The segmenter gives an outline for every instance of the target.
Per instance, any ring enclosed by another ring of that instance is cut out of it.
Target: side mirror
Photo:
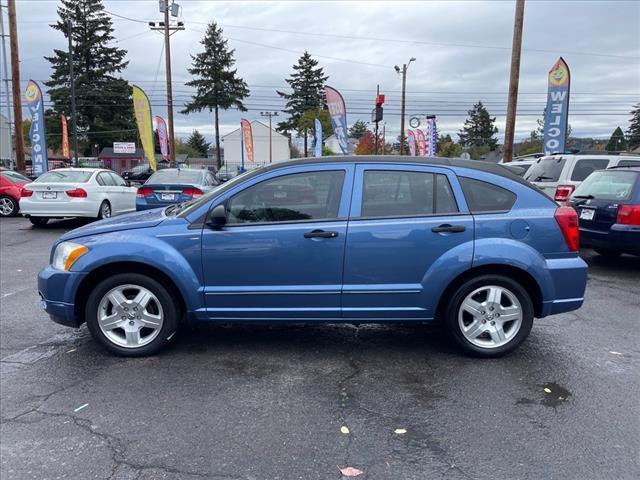
[[[215,207],[211,212],[208,219],[207,224],[212,228],[217,229],[221,229],[227,222],[227,215],[226,208],[224,204],[220,204]]]

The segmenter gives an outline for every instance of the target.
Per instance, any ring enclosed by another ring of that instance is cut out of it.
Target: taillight
[[[640,225],[640,205],[620,205],[618,209],[617,218],[616,223],[620,224],[631,225]]]
[[[74,198],[87,198],[87,193],[84,189],[80,188],[76,188],[76,189],[67,190],[66,192],[67,196]]]
[[[136,196],[139,198],[144,198],[153,195],[153,191],[151,188],[145,187],[141,187],[139,188],[138,188]]]
[[[554,216],[561,230],[569,250],[573,252],[578,251],[579,247],[579,235],[578,216],[576,211],[572,207],[564,206],[560,206],[556,211]]]
[[[30,197],[33,195],[33,191],[22,187],[20,195],[22,197]]]
[[[568,201],[570,196],[575,190],[575,185],[558,185],[555,192],[554,200],[559,203],[563,203]]]
[[[196,188],[187,188],[182,191],[183,195],[189,196],[195,198],[203,195],[203,193],[200,189]]]

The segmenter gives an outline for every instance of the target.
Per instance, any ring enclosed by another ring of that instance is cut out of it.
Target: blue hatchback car
[[[534,318],[577,309],[582,306],[588,267],[578,255],[578,224],[575,209],[559,206],[541,192],[501,166],[463,160],[396,157],[333,157],[324,160],[310,159],[275,164],[237,177],[195,200],[165,208],[119,216],[76,229],[62,236],[52,247],[51,264],[40,272],[38,284],[43,307],[57,323],[77,327],[86,322],[93,338],[113,353],[129,356],[151,355],[171,341],[182,322],[213,321],[399,322],[441,320],[455,342],[467,352],[479,356],[497,356],[515,349],[529,334]]]

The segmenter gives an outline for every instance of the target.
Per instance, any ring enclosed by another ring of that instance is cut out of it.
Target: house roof
[[[250,122],[250,123],[252,127],[256,124],[258,124],[268,130],[270,130],[269,129],[268,125],[264,124],[264,123],[258,120],[254,120]],[[279,132],[272,128],[272,135],[275,137],[282,137],[288,140],[288,137]],[[240,127],[222,136],[222,140],[223,139],[231,135],[236,134],[240,131]],[[222,150],[223,146],[221,149]]]

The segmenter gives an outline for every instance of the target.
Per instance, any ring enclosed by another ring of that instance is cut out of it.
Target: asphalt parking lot
[[[633,479],[640,474],[640,258],[628,256],[608,261],[587,250],[581,252],[590,266],[586,302],[580,311],[537,320],[528,341],[511,356],[492,361],[462,357],[435,327],[366,325],[202,326],[183,331],[172,347],[158,356],[127,360],[106,354],[89,337],[85,327],[77,331],[53,324],[41,310],[35,284],[37,272],[48,262],[49,248],[55,238],[78,223],[58,222],[37,231],[23,218],[0,220],[1,255],[0,346],[1,386],[0,479],[13,479],[342,479],[339,468],[350,466],[365,472],[358,479]]]

